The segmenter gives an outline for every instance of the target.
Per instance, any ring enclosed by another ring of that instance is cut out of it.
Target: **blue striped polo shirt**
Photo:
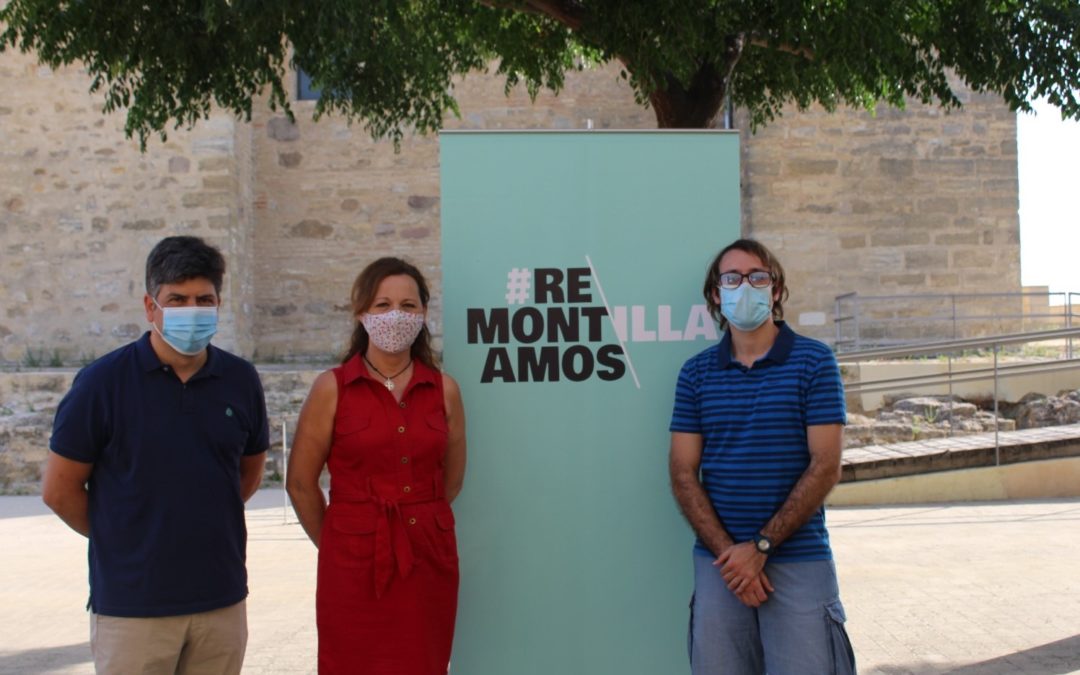
[[[750,540],[779,509],[809,464],[807,426],[846,422],[843,388],[837,363],[831,350],[821,342],[796,334],[784,322],[777,322],[779,333],[770,351],[749,368],[732,359],[730,331],[719,342],[686,361],[678,377],[670,431],[699,434],[704,438],[700,478],[725,529],[736,543]],[[832,559],[823,507],[818,509],[804,526],[781,544],[770,558],[774,563]],[[700,539],[695,550],[710,553]]]

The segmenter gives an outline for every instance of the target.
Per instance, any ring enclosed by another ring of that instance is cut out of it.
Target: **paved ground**
[[[830,509],[829,517],[851,635],[862,673],[988,675],[1080,673],[1080,499],[1051,501]],[[90,674],[87,617],[81,609],[86,593],[85,542],[46,512],[36,497],[1,497],[0,512],[0,673]],[[261,491],[249,509],[250,637],[245,674],[314,673],[315,630],[313,601],[315,553],[297,524],[285,523],[281,492]]]

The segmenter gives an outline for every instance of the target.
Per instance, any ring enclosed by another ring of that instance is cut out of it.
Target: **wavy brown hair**
[[[784,270],[778,259],[764,244],[752,239],[738,239],[727,246],[718,253],[710,264],[704,283],[703,292],[709,312],[718,323],[721,330],[725,330],[728,322],[721,312],[721,308],[714,299],[714,292],[718,290],[721,272],[719,266],[724,255],[733,250],[739,250],[759,258],[772,275],[773,295],[772,316],[773,320],[783,320],[782,304],[788,297]]]
[[[401,259],[394,257],[383,257],[372,262],[363,269],[354,282],[351,293],[351,302],[355,326],[348,349],[342,360],[343,364],[358,354],[365,354],[369,343],[369,337],[362,323],[357,317],[371,306],[380,283],[387,277],[399,275],[406,275],[412,278],[417,284],[422,305],[427,310],[430,298],[430,293],[426,280],[417,267]],[[419,334],[410,348],[411,357],[433,368],[438,369],[438,361],[431,347],[431,336],[426,321]]]

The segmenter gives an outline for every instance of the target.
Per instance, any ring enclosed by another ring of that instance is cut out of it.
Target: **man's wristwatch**
[[[772,540],[768,537],[758,532],[753,538],[754,543],[757,551],[767,556],[771,554],[774,548]]]

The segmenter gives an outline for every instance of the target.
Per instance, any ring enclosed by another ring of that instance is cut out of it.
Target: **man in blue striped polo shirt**
[[[802,675],[854,673],[854,656],[844,628],[844,615],[824,517],[824,499],[839,479],[845,406],[839,370],[832,352],[823,343],[795,334],[782,319],[787,290],[781,264],[762,243],[741,238],[720,251],[709,267],[703,291],[709,310],[725,332],[721,341],[686,361],[679,375],[671,424],[670,472],[674,497],[698,537],[694,551],[695,587],[691,608],[690,657],[693,675],[738,674]]]

